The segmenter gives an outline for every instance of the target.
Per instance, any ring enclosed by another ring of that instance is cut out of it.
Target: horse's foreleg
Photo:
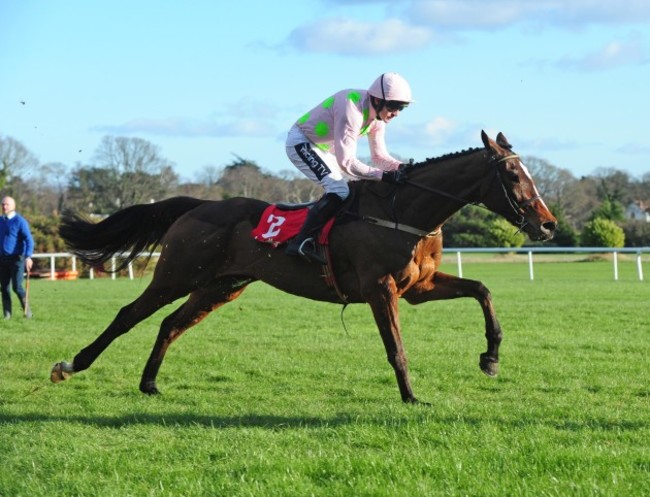
[[[495,312],[490,291],[480,281],[470,280],[439,272],[436,272],[432,280],[413,287],[402,296],[411,304],[417,304],[430,301],[452,299],[466,297],[472,297],[477,300],[483,311],[485,322],[485,334],[487,341],[487,351],[481,354],[479,365],[482,371],[489,376],[496,376],[498,372],[499,348],[502,338],[502,331]]]
[[[168,347],[188,329],[197,324],[212,311],[226,303],[232,301],[240,295],[250,281],[230,281],[206,288],[199,289],[192,293],[187,301],[173,313],[164,319],[152,351],[143,371],[139,388],[144,394],[156,394],[160,393],[157,387],[156,378],[162,363]]]
[[[398,309],[398,299],[396,293],[395,283],[392,277],[387,277],[379,282],[378,286],[367,292],[366,299],[371,308],[387,353],[387,358],[394,370],[402,401],[406,403],[417,403],[418,401],[413,392],[410,382],[407,365],[407,359],[403,347],[400,329]]]
[[[127,332],[140,322],[150,316],[162,307],[176,299],[179,295],[167,295],[159,289],[155,291],[149,287],[140,297],[120,310],[116,317],[98,338],[78,353],[70,364],[64,361],[54,365],[51,372],[51,381],[55,383],[66,380],[76,373],[88,369],[104,350],[117,338]]]

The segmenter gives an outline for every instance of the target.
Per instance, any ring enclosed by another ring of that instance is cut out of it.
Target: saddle
[[[276,247],[286,242],[297,235],[302,227],[310,209],[317,201],[300,203],[285,203],[279,202],[268,206],[263,213],[258,224],[252,231],[253,238],[259,242],[268,243]],[[328,245],[329,234],[334,224],[342,224],[358,218],[358,197],[356,185],[351,184],[350,194],[339,209],[337,214],[326,223],[319,234],[317,241],[319,245]]]

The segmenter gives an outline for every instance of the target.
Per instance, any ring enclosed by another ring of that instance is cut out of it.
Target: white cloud
[[[443,0],[431,1],[414,1],[410,9],[412,19],[417,22],[434,26],[440,28],[461,28],[466,29],[496,27],[504,26],[525,17],[526,6],[522,2],[512,1],[479,1],[467,0],[447,1]]]
[[[347,55],[374,55],[400,52],[417,49],[425,46],[432,40],[432,34],[427,28],[410,26],[399,19],[390,19],[378,22],[365,22],[342,18],[330,18],[295,29],[289,37],[289,44],[299,49],[311,52],[329,52]]]
[[[268,121],[250,118],[236,119],[197,119],[174,117],[159,119],[135,119],[119,125],[102,125],[93,127],[91,131],[122,135],[144,134],[148,135],[174,137],[236,137],[240,136],[251,137],[271,137],[276,134],[276,130]]]
[[[578,58],[572,57],[565,57],[559,60],[557,66],[581,70],[592,71],[604,70],[614,67],[633,64],[645,64],[650,62],[650,55],[647,53],[638,37],[633,37],[632,39],[625,41],[616,40],[609,43],[597,50]]]
[[[627,143],[617,149],[617,153],[618,152],[630,155],[645,155],[650,153],[650,145],[643,143]]]
[[[480,137],[480,126],[473,124],[461,124],[445,117],[440,116],[430,119],[429,121],[406,125],[399,124],[391,125],[390,136],[391,142],[398,144],[402,147],[406,146],[419,149],[427,156],[439,155],[468,148],[481,146]]]
[[[425,123],[424,130],[424,139],[428,141],[432,145],[437,146],[446,143],[449,138],[455,131],[457,126],[453,121],[443,117],[437,117]]]

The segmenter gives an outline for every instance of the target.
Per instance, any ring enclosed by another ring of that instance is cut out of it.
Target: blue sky
[[[71,167],[90,164],[103,135],[140,137],[155,144],[183,178],[192,181],[205,166],[224,167],[240,156],[274,173],[293,169],[284,153],[284,137],[291,124],[308,109],[342,88],[366,88],[382,71],[398,71],[410,81],[416,101],[386,131],[389,150],[400,157],[422,159],[481,145],[480,130],[503,131],[519,154],[543,159],[580,177],[603,168],[621,169],[638,178],[650,171],[650,0],[317,0],[247,1],[0,0],[0,134],[20,140],[42,163],[59,162]],[[359,155],[367,157],[367,145],[361,142]]]

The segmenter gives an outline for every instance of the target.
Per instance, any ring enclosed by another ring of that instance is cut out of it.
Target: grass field
[[[485,349],[483,318],[477,302],[467,299],[414,306],[401,303],[401,319],[415,393],[431,407],[402,405],[394,377],[368,308],[357,304],[344,312],[347,335],[340,322],[340,307],[288,296],[256,282],[241,298],[210,316],[171,347],[157,380],[163,395],[149,398],[138,392],[139,377],[163,317],[171,311],[172,305],[117,340],[90,369],[59,385],[48,383],[51,364],[71,357],[99,334],[120,308],[143,290],[147,280],[31,281],[34,319],[0,322],[0,455],[0,496],[7,496],[473,496],[648,496],[650,487],[650,285],[637,279],[633,262],[621,265],[619,282],[612,279],[611,262],[536,264],[532,283],[525,264],[472,263],[464,265],[464,276],[482,280],[491,290],[504,333],[500,377],[487,379],[478,369],[478,357]]]

